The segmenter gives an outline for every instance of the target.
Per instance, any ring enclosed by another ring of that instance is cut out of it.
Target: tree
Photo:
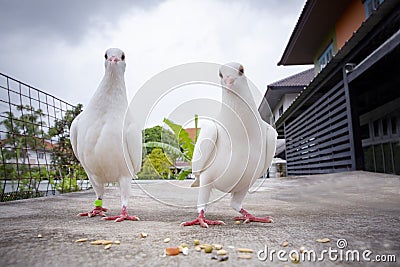
[[[70,192],[80,190],[77,184],[77,180],[87,179],[87,175],[83,168],[74,154],[72,148],[70,138],[70,129],[72,122],[82,111],[82,104],[79,104],[69,111],[68,109],[62,119],[56,120],[54,126],[49,129],[49,136],[58,138],[57,142],[53,147],[53,151],[52,164],[57,168],[57,178],[50,179],[50,181],[57,190],[61,192]]]
[[[158,142],[166,144],[168,144],[174,147],[178,147],[178,143],[177,140],[172,132],[160,126],[155,126],[151,128],[147,128],[144,130],[143,143]],[[150,154],[153,148],[151,147],[146,147],[146,154]]]
[[[45,140],[47,136],[42,128],[46,126],[46,123],[41,119],[44,114],[41,109],[35,110],[32,106],[26,105],[19,105],[15,108],[22,114],[20,116],[16,116],[11,111],[5,112],[6,118],[0,122],[6,128],[6,138],[0,142],[2,142],[2,155],[5,160],[15,159],[17,163],[21,160],[23,164],[24,164],[27,157],[28,149],[45,149]]]
[[[198,118],[196,114],[195,119],[195,123],[196,131],[195,142],[190,138],[189,134],[181,125],[177,124],[166,118],[163,119],[164,123],[168,125],[173,132],[173,135],[175,140],[173,145],[167,143],[154,141],[144,143],[144,145],[147,149],[156,147],[161,149],[175,162],[176,159],[179,158],[187,162],[191,163],[193,155],[195,144],[199,132],[197,127]],[[177,179],[184,180],[192,171],[191,167],[186,169],[182,169],[179,173]]]
[[[141,179],[152,179],[169,178],[171,174],[171,168],[173,164],[170,158],[163,152],[161,148],[153,148],[150,154],[146,155],[143,161],[142,171],[137,175]]]
[[[55,125],[49,129],[49,137],[55,137],[58,139],[57,144],[53,147],[53,151],[52,163],[57,166],[58,169],[62,171],[63,174],[67,174],[71,166],[75,166],[79,165],[79,161],[75,156],[73,152],[70,140],[70,134],[69,130],[71,126],[72,122],[82,111],[82,104],[79,104],[71,110],[67,110],[63,118],[59,120],[55,119]]]

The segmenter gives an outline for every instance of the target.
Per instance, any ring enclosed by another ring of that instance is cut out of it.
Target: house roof
[[[274,109],[282,97],[282,96],[286,94],[299,93],[311,82],[314,77],[315,73],[314,72],[314,67],[283,79],[275,82],[268,85],[264,98],[260,106],[260,112],[263,113],[263,106],[267,103],[272,110]]]
[[[278,65],[296,65],[313,64],[314,57],[316,52],[319,48],[325,37],[327,32],[331,31],[334,28],[335,24],[349,3],[349,0],[337,0],[333,1],[319,0],[308,0],[303,8],[302,12],[288,42],[281,59],[278,63]]]
[[[194,141],[195,141],[196,133],[196,128],[187,128],[185,129],[189,134],[190,138]],[[200,129],[201,128],[197,128],[198,132]]]
[[[288,77],[270,84],[270,85],[267,86],[271,88],[278,87],[280,88],[285,87],[292,87],[303,86],[307,86],[314,77],[315,76],[314,69],[315,68],[311,68],[309,69],[301,72]]]
[[[34,148],[29,148],[32,149],[36,149],[43,150],[50,151],[58,144],[54,144],[49,141],[43,139],[38,137],[35,137],[35,143],[36,147]],[[2,147],[6,146],[9,140],[10,139],[2,139],[4,140],[0,140],[0,146]]]

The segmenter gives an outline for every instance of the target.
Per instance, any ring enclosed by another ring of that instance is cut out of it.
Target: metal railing
[[[41,196],[54,195],[65,192],[75,191],[88,188],[89,184],[85,173],[73,154],[69,141],[69,126],[73,119],[81,110],[81,105],[74,106],[62,100],[1,73],[0,74],[0,146],[1,150],[0,157],[0,202]]]

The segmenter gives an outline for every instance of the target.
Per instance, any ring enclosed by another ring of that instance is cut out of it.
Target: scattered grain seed
[[[88,240],[87,238],[82,238],[75,241],[77,243],[89,241]]]
[[[89,243],[92,245],[102,245],[105,240],[96,240]]]
[[[296,264],[300,262],[299,256],[296,254],[294,254],[290,256],[291,262]]]
[[[178,247],[169,247],[165,249],[166,254],[170,256],[175,256],[179,254],[180,252]]]
[[[108,240],[103,240],[102,245],[107,245],[112,244],[115,242]]]
[[[105,245],[104,249],[107,250],[111,248],[112,244],[111,243],[106,245]]]
[[[243,253],[253,253],[253,250],[252,249],[244,248],[238,248],[237,251]]]
[[[117,240],[113,242],[114,244],[119,245],[122,243],[118,240]]]
[[[195,246],[200,245],[200,241],[198,239],[194,239],[193,242]]]
[[[227,251],[223,249],[219,249],[221,250],[217,250],[217,255],[226,255],[227,253]]]
[[[247,254],[241,254],[237,257],[240,259],[250,259],[253,257],[251,255]]]
[[[240,225],[241,223],[242,222],[238,220],[234,223],[237,225]]]
[[[189,254],[189,248],[188,247],[184,247],[182,250],[182,254],[186,256]]]
[[[331,242],[330,241],[330,239],[328,238],[324,238],[320,239],[317,239],[316,242],[323,243]]]
[[[170,238],[165,238],[164,241],[164,243],[166,243],[170,242]]]
[[[146,238],[148,235],[148,234],[143,232],[141,233],[140,234],[141,239],[142,238]]]
[[[205,253],[211,253],[213,251],[213,247],[211,245],[207,245],[204,249]]]
[[[282,247],[286,247],[290,244],[286,241],[285,241],[284,242],[283,241],[281,245]]]
[[[195,249],[195,251],[200,252],[201,251],[201,247],[200,246],[196,246]]]
[[[303,246],[301,246],[299,250],[300,253],[305,253],[303,252],[307,249]]]
[[[189,245],[185,243],[183,243],[179,245],[183,248],[187,247],[185,248],[189,248]]]
[[[223,249],[221,248],[224,247],[220,244],[212,244],[213,247],[217,250]]]
[[[40,234],[37,235],[38,238],[42,238],[43,236]]]
[[[229,246],[227,247],[231,249],[232,249],[236,248],[235,247],[231,245]]]
[[[209,246],[209,244],[205,243],[207,244],[204,244],[200,245],[200,248],[203,249],[207,246]]]

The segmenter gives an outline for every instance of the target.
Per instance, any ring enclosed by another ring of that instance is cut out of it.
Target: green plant
[[[171,177],[171,168],[173,165],[171,159],[165,154],[161,148],[153,148],[150,154],[145,157],[143,161],[142,171],[138,175],[139,179],[158,179],[163,178],[163,179]]]

